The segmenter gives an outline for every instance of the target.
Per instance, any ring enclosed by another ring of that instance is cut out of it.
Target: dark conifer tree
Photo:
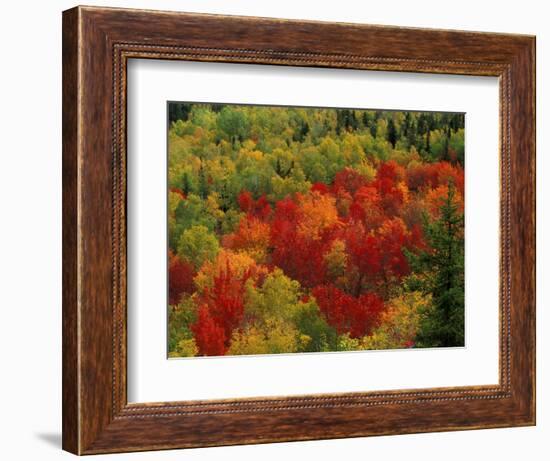
[[[390,117],[388,122],[387,135],[387,139],[390,143],[395,150],[396,142],[397,144],[398,135],[397,131],[393,117]]]
[[[422,321],[416,340],[418,347],[447,347],[464,346],[464,215],[460,213],[454,200],[455,192],[454,186],[450,184],[448,194],[441,208],[441,214],[440,218],[432,222],[425,220],[424,229],[427,242],[431,249],[430,251],[422,251],[417,254],[408,253],[409,261],[415,274],[408,282],[408,287],[415,290],[419,290],[432,296],[433,309],[427,312]]]

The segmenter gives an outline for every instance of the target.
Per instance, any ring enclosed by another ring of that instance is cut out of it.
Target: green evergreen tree
[[[180,120],[184,121],[188,120],[192,105],[187,103],[172,103],[174,102],[168,104],[168,115],[170,126],[174,122]]]
[[[422,149],[418,149],[417,143],[417,139],[418,127],[417,122],[413,119],[412,119],[409,126],[407,130],[407,138],[406,136],[407,144],[408,148],[415,147],[420,151]]]
[[[430,144],[430,132],[429,126],[426,133],[426,152],[428,155],[429,157],[430,153],[430,149],[431,151]]]
[[[392,117],[390,117],[388,122],[387,135],[387,139],[391,144],[393,149],[394,148],[395,149],[396,144],[398,136],[397,130],[395,124],[395,123]]]
[[[411,127],[411,114],[410,112],[406,112],[403,124],[401,130],[401,137],[405,139],[409,138],[408,137],[408,134]]]
[[[409,260],[415,274],[408,282],[408,288],[421,291],[432,296],[433,309],[427,311],[422,321],[416,338],[417,346],[422,347],[448,347],[464,345],[464,215],[460,213],[454,200],[455,190],[454,186],[450,184],[448,194],[441,208],[441,214],[440,218],[432,222],[425,220],[424,230],[428,245],[433,249],[429,251],[422,251],[417,254],[408,253]]]
[[[191,183],[189,175],[190,174],[186,171],[185,171],[182,178],[182,190],[186,196],[191,192]]]

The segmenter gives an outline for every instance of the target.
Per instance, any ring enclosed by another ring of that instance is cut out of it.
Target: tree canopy
[[[168,140],[169,356],[252,354],[398,348],[455,346],[464,344],[464,114],[448,113],[170,103]]]

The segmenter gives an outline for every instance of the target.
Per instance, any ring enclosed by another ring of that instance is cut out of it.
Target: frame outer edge
[[[531,75],[529,100],[530,120],[532,124],[531,135],[529,138],[529,147],[531,151],[531,178],[533,202],[531,209],[531,214],[533,222],[533,249],[532,266],[533,300],[531,308],[531,322],[530,326],[531,348],[531,362],[529,363],[531,374],[532,389],[530,407],[530,425],[537,426],[537,357],[536,353],[537,347],[536,323],[537,305],[537,290],[536,292],[537,280],[536,276],[537,268],[536,254],[537,246],[536,240],[537,226],[537,210],[536,155],[536,94],[537,90],[536,79],[536,72],[537,62],[536,53],[537,41],[536,36],[532,36],[528,48],[528,53],[530,62],[529,71]]]
[[[509,192],[511,196],[510,211],[512,225],[510,253],[511,259],[510,283],[511,297],[511,370],[514,426],[536,426],[536,223],[536,112],[535,108],[536,78],[535,37],[528,37],[510,63],[510,83],[511,98],[509,111],[512,115],[510,122],[510,182]]]
[[[78,7],[63,12],[62,17],[62,172],[62,333],[62,449],[75,454],[80,454],[80,377],[79,318],[79,254],[78,247],[79,233],[78,229],[79,215],[79,185],[80,181],[79,164],[79,141],[80,131],[79,127],[80,85],[79,53],[80,33],[80,11]]]
[[[537,311],[537,293],[536,288],[537,280],[536,275],[537,271],[536,252],[536,235],[537,229],[536,225],[537,217],[537,198],[536,167],[536,134],[537,130],[536,125],[537,114],[536,107],[536,100],[537,86],[536,82],[537,52],[537,38],[533,35],[530,50],[530,55],[532,62],[531,70],[532,74],[531,82],[532,88],[532,96],[531,105],[533,129],[532,128],[531,146],[533,158],[533,176],[532,181],[534,189],[534,200],[532,212],[534,223],[534,240],[535,250],[533,266],[534,299],[533,308],[534,312],[532,322],[532,339],[533,343],[532,371],[533,390],[531,407],[532,413],[531,423],[535,426],[537,425],[537,358],[536,352],[537,344],[536,321]]]

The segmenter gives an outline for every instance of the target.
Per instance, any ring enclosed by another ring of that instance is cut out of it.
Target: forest
[[[179,357],[346,351],[464,346],[464,113],[450,113],[185,103],[168,102],[168,356]]]

